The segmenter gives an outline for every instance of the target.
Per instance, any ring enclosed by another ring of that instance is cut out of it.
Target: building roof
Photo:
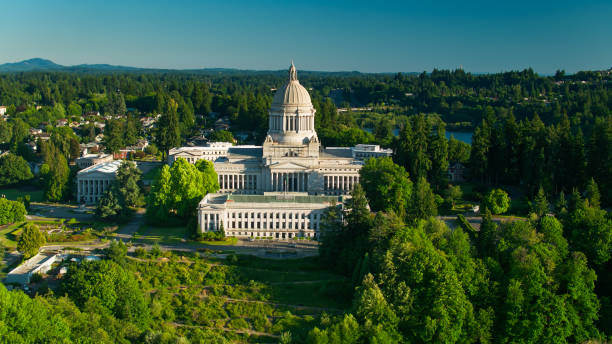
[[[320,158],[353,158],[352,154],[352,150],[351,147],[328,147],[324,149],[323,149],[321,153],[320,154]]]
[[[297,78],[297,71],[292,61],[289,71],[289,79],[287,84],[278,89],[274,96],[272,103],[272,108],[294,106],[305,106],[312,107],[311,99],[308,92],[299,82]]]
[[[228,149],[228,152],[231,158],[238,157],[262,157],[263,153],[263,150],[261,146],[235,146]]]
[[[80,175],[95,173],[108,174],[115,174],[123,161],[118,160],[113,161],[94,165],[86,168],[78,172],[77,174]]]
[[[90,153],[92,154],[87,154],[82,156],[82,157],[77,158],[77,160],[80,159],[102,159],[111,156],[110,154],[100,153]]]
[[[343,200],[343,196],[319,196],[309,195],[306,193],[301,193],[291,192],[287,193],[277,192],[267,192],[263,195],[241,194],[208,194],[201,202],[202,205],[209,204],[215,204],[219,205],[229,203],[259,203],[263,204],[280,203],[319,204],[317,205],[326,204],[342,204]]]

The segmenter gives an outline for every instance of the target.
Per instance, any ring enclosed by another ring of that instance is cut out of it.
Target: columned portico
[[[122,161],[111,161],[113,162],[104,163],[91,166],[82,170],[77,173],[77,201],[80,203],[92,204],[98,202],[104,193],[116,177],[116,173]]]
[[[207,147],[184,147],[171,150],[177,157],[186,156],[192,164],[199,159],[208,159],[213,161],[220,188],[219,193],[208,195],[200,203],[198,210],[198,223],[201,232],[224,229],[226,235],[241,237],[265,237],[279,239],[298,237],[319,238],[322,213],[332,204],[342,205],[342,197],[349,194],[359,181],[359,171],[363,165],[363,159],[370,157],[387,156],[392,152],[364,145],[354,147],[321,147],[314,125],[315,110],[307,90],[299,83],[293,63],[290,68],[288,82],[280,87],[274,96],[269,113],[269,126],[267,136],[261,146],[241,146],[211,144]]]

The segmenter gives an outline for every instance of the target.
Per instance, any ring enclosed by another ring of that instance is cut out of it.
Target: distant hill
[[[0,64],[0,72],[21,72],[25,71],[48,70],[58,70],[64,68],[64,67],[53,62],[52,61],[40,58],[34,58],[18,62]]]
[[[0,64],[0,73],[28,72],[37,71],[57,71],[76,72],[95,73],[118,72],[172,72],[193,73],[236,74],[258,74],[281,73],[286,73],[286,69],[280,70],[245,70],[230,68],[213,68],[191,69],[166,69],[144,68],[103,64],[84,64],[69,66],[60,65],[46,59],[38,58],[33,58],[24,61]],[[341,75],[359,75],[363,73],[353,71],[323,72],[316,71],[300,71],[300,73],[312,74]],[[410,75],[415,73],[406,73]],[[386,73],[377,73],[380,74],[388,74]]]
[[[41,71],[99,71],[103,72],[112,71],[128,71],[143,70],[142,68],[110,65],[106,64],[85,64],[70,66],[66,66],[54,63],[54,62],[46,59],[38,58],[33,58],[27,60],[11,63],[0,64],[0,72],[18,72]]]

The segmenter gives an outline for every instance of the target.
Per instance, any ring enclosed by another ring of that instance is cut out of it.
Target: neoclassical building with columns
[[[117,172],[122,161],[120,160],[114,160],[116,161],[107,162],[93,165],[82,170],[77,173],[77,200],[79,203],[92,204],[97,202],[101,198],[108,187],[116,178]]]
[[[218,193],[206,196],[199,204],[198,221],[202,232],[223,229],[227,235],[242,237],[257,237],[290,238],[297,236],[318,237],[320,229],[320,217],[323,211],[332,204],[342,204],[342,196],[347,195],[359,181],[359,172],[365,158],[376,156],[390,156],[393,151],[373,145],[358,145],[354,147],[322,147],[315,131],[315,111],[308,92],[298,81],[296,69],[292,62],[289,70],[287,83],[275,92],[269,113],[269,130],[262,146],[236,146],[220,143],[211,143],[203,147],[186,147],[174,148],[169,152],[168,163],[172,164],[179,157],[193,163],[201,159],[211,160],[218,175],[220,188]]]

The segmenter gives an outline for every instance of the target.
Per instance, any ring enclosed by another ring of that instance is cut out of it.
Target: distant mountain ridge
[[[38,58],[31,58],[33,59],[24,60],[19,62],[11,63],[7,63],[0,65],[0,71],[7,72],[16,71],[14,72],[23,71],[44,70],[51,70],[60,69],[64,67],[57,64],[52,61],[46,59]]]
[[[143,68],[120,66],[105,64],[85,64],[70,66],[66,66],[58,64],[50,60],[41,58],[33,58],[31,59],[25,60],[13,63],[8,63],[0,64],[0,72],[18,72],[41,71],[78,71],[82,70],[101,71],[120,71],[139,70],[143,70]]]
[[[37,71],[43,72],[50,71],[83,72],[129,72],[133,71],[150,72],[179,72],[236,73],[274,73],[281,72],[286,73],[285,69],[279,70],[245,70],[233,68],[212,68],[190,69],[170,69],[146,68],[104,64],[82,64],[70,66],[66,66],[58,64],[50,60],[41,58],[34,58],[17,62],[0,64],[0,73],[30,72]],[[356,71],[340,71],[334,72],[312,71],[300,71],[308,73],[335,74],[353,74],[357,75],[363,73]],[[375,73],[378,74],[393,74],[391,73]],[[407,74],[417,74],[415,73],[404,73]]]

